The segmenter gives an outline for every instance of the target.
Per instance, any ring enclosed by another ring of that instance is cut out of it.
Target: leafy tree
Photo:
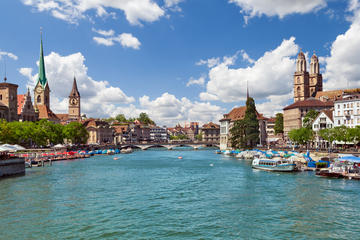
[[[118,122],[125,123],[128,121],[125,116],[124,114],[118,114],[115,118]]]
[[[85,144],[87,141],[89,136],[85,126],[78,122],[71,122],[63,128],[63,132],[64,138],[70,141],[71,141],[72,144]]]
[[[328,142],[329,142],[329,149],[333,148],[332,147],[333,140],[334,142],[336,137],[335,132],[335,130],[333,129],[321,129],[318,133],[319,136]]]
[[[313,132],[312,130],[308,128],[303,127],[299,129],[294,129],[289,132],[288,135],[291,140],[292,141],[300,145],[304,145],[308,143],[313,137]]]
[[[244,120],[245,130],[245,134],[246,146],[247,148],[251,148],[255,146],[259,143],[259,133],[260,135],[259,126],[259,122],[257,118],[255,103],[254,99],[250,97],[249,97],[246,102],[246,108]]]
[[[310,129],[312,129],[312,124],[316,117],[318,116],[319,112],[313,109],[312,109],[310,110],[309,110],[303,119],[303,127]]]
[[[155,124],[153,120],[151,120],[147,113],[142,112],[137,119],[138,120],[142,123],[147,125],[151,125],[149,124],[153,125]]]
[[[188,139],[188,136],[184,134],[181,134],[177,136],[170,136],[170,140],[184,140]]]
[[[10,143],[12,142],[12,138],[14,133],[13,134],[13,129],[11,128],[6,120],[0,119],[0,142],[3,143]]]
[[[274,130],[275,130],[275,134],[282,134],[284,131],[284,125],[283,114],[281,113],[277,113],[276,116]]]
[[[238,120],[234,122],[233,125],[230,130],[230,139],[231,147],[235,149],[246,148],[246,137],[245,128],[246,130],[245,121],[243,120]]]
[[[195,136],[195,139],[199,141],[202,141],[203,137],[202,134],[199,134]]]

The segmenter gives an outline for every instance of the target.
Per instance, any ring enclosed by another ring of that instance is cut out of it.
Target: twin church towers
[[[302,101],[310,97],[315,97],[317,92],[321,92],[323,87],[322,84],[322,76],[320,73],[320,67],[318,58],[315,54],[315,52],[311,58],[310,67],[310,72],[311,73],[307,72],[305,55],[301,50],[297,57],[296,67],[296,71],[294,75],[294,102]]]

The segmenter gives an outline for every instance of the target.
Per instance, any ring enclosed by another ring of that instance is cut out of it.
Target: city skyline
[[[314,49],[320,60],[321,72],[324,77],[324,89],[335,89],[360,86],[358,82],[360,58],[356,53],[360,50],[359,32],[360,26],[359,3],[353,0],[340,3],[321,1],[301,1],[288,7],[285,1],[269,6],[255,2],[239,0],[204,3],[193,1],[133,1],[134,6],[142,6],[135,10],[123,1],[109,6],[99,0],[88,6],[84,1],[72,1],[66,7],[63,0],[28,1],[3,1],[0,5],[1,9],[9,9],[0,18],[3,23],[3,37],[0,41],[0,56],[2,61],[6,55],[8,81],[19,85],[19,93],[25,93],[28,86],[33,89],[37,79],[39,44],[39,27],[44,27],[44,48],[46,72],[51,90],[51,107],[57,112],[67,112],[68,89],[64,84],[71,86],[75,74],[83,100],[82,105],[83,113],[97,118],[122,113],[130,117],[146,111],[159,125],[174,125],[178,122],[198,120],[202,122],[216,121],[235,106],[243,105],[246,97],[246,82],[249,82],[250,92],[256,101],[258,111],[270,116],[292,102],[292,88],[296,57],[300,49],[304,50],[308,63]],[[22,21],[16,22],[13,10],[23,14]]]

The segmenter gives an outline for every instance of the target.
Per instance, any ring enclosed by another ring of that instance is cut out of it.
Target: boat
[[[126,148],[128,149],[123,149],[122,148],[121,153],[125,154],[132,153],[133,152],[132,148]]]
[[[295,171],[296,166],[297,165],[292,162],[286,159],[268,159],[258,158],[253,160],[252,165],[253,168],[262,170],[271,171],[286,172],[290,172]]]

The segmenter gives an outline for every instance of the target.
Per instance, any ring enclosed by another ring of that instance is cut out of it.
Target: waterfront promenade
[[[137,151],[131,154],[118,155],[119,159],[114,161],[113,156],[99,156],[71,161],[56,162],[50,167],[29,169],[24,177],[5,179],[0,182],[0,225],[1,239],[174,239],[352,239],[360,234],[358,228],[354,227],[360,215],[359,182],[339,179],[327,179],[316,177],[313,172],[304,172],[284,174],[253,170],[249,161],[241,161],[229,156],[214,154],[214,150],[194,151],[170,151],[157,149],[146,151]]]

